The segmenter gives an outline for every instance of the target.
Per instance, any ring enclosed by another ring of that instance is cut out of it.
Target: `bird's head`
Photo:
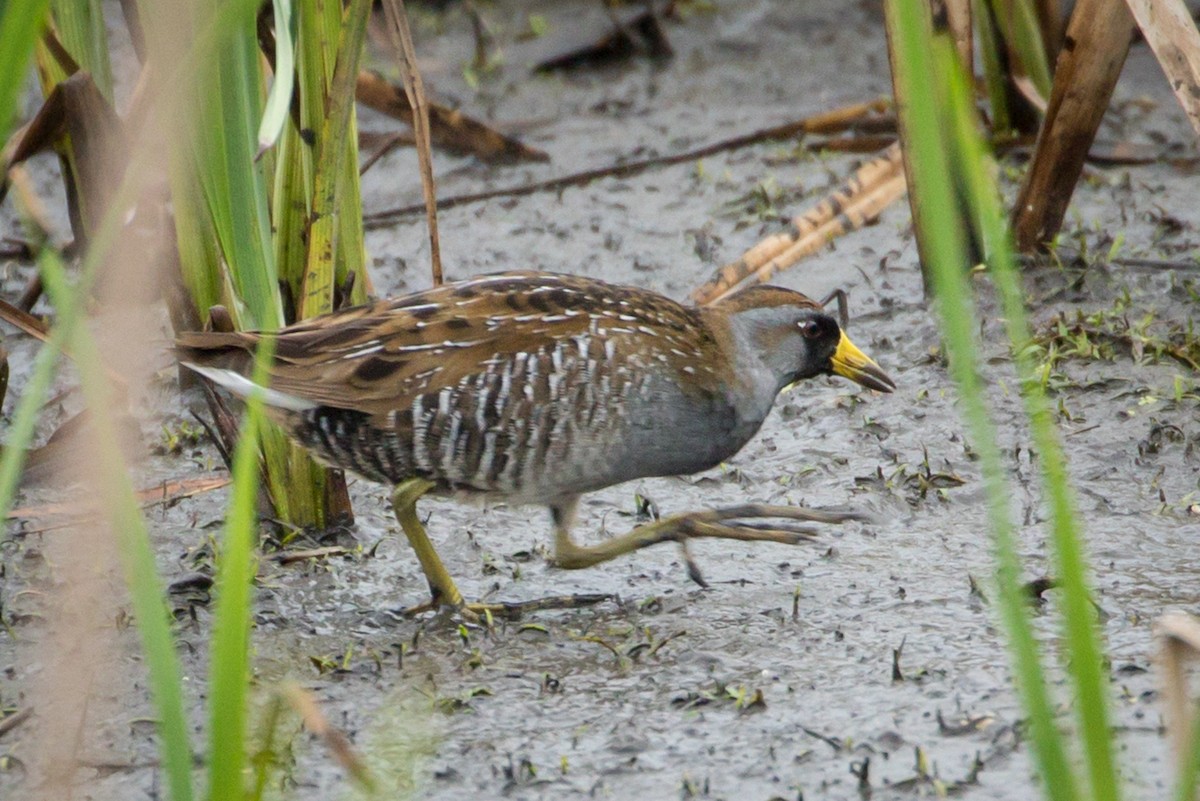
[[[782,288],[760,285],[748,289],[715,304],[710,309],[727,316],[737,349],[753,351],[776,379],[778,391],[802,380],[823,374],[839,375],[870,389],[891,393],[896,387],[894,381],[852,342],[834,318],[823,312],[818,304],[803,294]]]

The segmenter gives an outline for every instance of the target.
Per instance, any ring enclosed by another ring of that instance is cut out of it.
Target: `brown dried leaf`
[[[432,144],[453,152],[469,153],[485,161],[501,163],[524,161],[549,162],[549,155],[544,151],[530,147],[459,111],[431,102],[428,106]],[[391,84],[377,74],[367,71],[359,73],[356,94],[358,101],[371,108],[413,126],[412,109],[402,88]]]
[[[68,177],[67,194],[72,225],[77,242],[86,243],[88,234],[95,229],[106,210],[127,159],[123,126],[115,111],[99,91],[88,73],[78,72],[54,88],[32,120],[18,131],[5,148],[4,172],[39,152],[61,145],[64,136],[68,136],[73,155],[72,163],[80,172]],[[0,201],[7,190],[7,178],[0,186]]]

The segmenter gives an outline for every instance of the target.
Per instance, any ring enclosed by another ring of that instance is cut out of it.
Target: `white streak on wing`
[[[347,360],[362,357],[378,352],[383,349],[383,345],[375,341],[375,344],[370,344],[357,350],[344,352],[338,359]]]
[[[226,369],[203,366],[184,361],[185,366],[242,398],[259,397],[267,406],[292,411],[305,411],[317,408],[319,404],[293,395],[260,386],[239,373]]]
[[[390,351],[397,353],[404,353],[408,352],[428,350],[443,346],[439,343],[417,343],[419,344],[406,345],[393,348]]]
[[[410,306],[406,306],[398,310],[399,311],[407,313],[416,313],[421,311],[440,308],[442,304],[436,303],[427,303],[423,304]]]

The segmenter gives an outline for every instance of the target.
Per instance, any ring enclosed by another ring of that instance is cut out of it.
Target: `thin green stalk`
[[[0,141],[6,141],[14,118],[14,108],[30,62],[32,52],[47,18],[48,0],[7,0],[6,4],[0,7]]]
[[[965,420],[981,463],[996,554],[999,609],[1009,639],[1018,690],[1029,718],[1035,758],[1049,797],[1058,801],[1077,799],[1077,781],[1068,763],[1062,735],[1056,727],[1025,599],[1020,587],[1020,565],[1015,544],[1003,463],[978,372],[980,362],[975,341],[976,309],[966,277],[967,249],[955,196],[952,166],[947,156],[945,108],[940,108],[936,77],[958,67],[950,43],[944,41],[935,61],[922,5],[900,0],[888,0],[887,13],[895,16],[900,34],[895,44],[902,68],[897,77],[908,114],[901,120],[915,181],[910,190],[922,192],[925,202],[919,205],[923,216],[916,221],[928,249],[929,265],[952,376],[958,386]]]
[[[209,797],[214,801],[243,798],[245,789],[247,691],[250,679],[249,654],[251,607],[256,560],[254,550],[257,539],[258,436],[263,420],[263,401],[258,393],[247,399],[246,412],[233,460],[233,486],[217,570],[209,685]],[[254,379],[256,385],[264,387],[269,379],[268,366],[272,357],[274,339],[264,338],[256,356]]]
[[[1001,43],[993,24],[990,5],[984,0],[971,0],[971,11],[974,22],[984,80],[988,96],[993,132],[999,135],[1008,135],[1013,130],[1008,106],[1008,102],[998,49]]]
[[[7,520],[26,459],[28,445],[32,441],[39,413],[48,393],[62,345],[69,338],[70,330],[60,322],[51,330],[50,335],[35,359],[32,371],[19,399],[0,459],[0,520]],[[0,541],[8,538],[0,534]]]
[[[261,801],[265,793],[271,769],[276,766],[279,760],[275,752],[276,737],[283,718],[284,700],[277,690],[271,694],[261,720],[262,742],[251,760],[253,773],[252,789],[248,792],[247,801]]]
[[[994,178],[992,163],[975,123],[966,79],[957,71],[951,73],[951,108],[954,112],[955,144],[967,190],[989,252],[990,275],[1000,297],[1004,321],[1015,357],[1026,413],[1041,472],[1043,490],[1049,503],[1051,532],[1057,563],[1055,573],[1060,584],[1066,645],[1063,662],[1075,685],[1077,712],[1090,775],[1091,797],[1100,801],[1117,801],[1121,794],[1112,754],[1112,740],[1107,711],[1107,684],[1103,670],[1104,661],[1093,608],[1077,515],[1071,491],[1065,457],[1058,437],[1053,411],[1044,391],[1038,364],[1034,361],[1031,348],[1032,336],[1024,303],[1024,296]]]
[[[172,801],[191,801],[191,751],[182,696],[182,674],[170,626],[170,615],[165,590],[158,575],[148,532],[122,455],[111,411],[114,407],[111,388],[102,367],[102,358],[87,328],[76,323],[84,293],[68,285],[62,263],[51,250],[43,250],[39,261],[45,289],[58,314],[59,326],[69,334],[67,342],[75,354],[97,444],[97,462],[103,466],[97,478],[121,556],[159,718],[160,750]]]

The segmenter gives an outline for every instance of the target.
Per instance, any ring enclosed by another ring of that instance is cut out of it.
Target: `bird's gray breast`
[[[615,450],[610,483],[652,476],[686,475],[712,468],[737,453],[761,427],[764,418],[756,414],[748,417],[732,395],[723,388],[702,390],[692,387],[685,390],[678,382],[650,376],[638,391],[631,393],[627,411],[628,424],[620,445]]]

